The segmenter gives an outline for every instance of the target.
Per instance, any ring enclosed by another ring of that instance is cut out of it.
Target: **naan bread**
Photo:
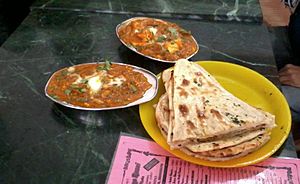
[[[201,159],[212,161],[224,161],[233,159],[241,157],[246,155],[257,150],[263,146],[270,138],[271,137],[267,134],[263,134],[249,141],[242,143],[238,145],[218,150],[203,152],[195,153],[186,148],[180,148],[180,150],[181,150],[187,154]]]
[[[254,129],[257,127],[263,128],[271,128],[275,126],[275,117],[271,114],[251,106],[236,97],[224,89],[212,76],[196,63],[193,63],[186,60],[179,60],[175,65],[173,75],[170,79],[167,91],[169,99],[170,116],[168,138],[167,142],[174,148],[179,147],[179,145],[197,141],[203,141],[211,139],[215,139],[229,135],[234,135]]]
[[[211,141],[189,145],[185,145],[180,148],[179,149],[189,155],[206,160],[215,161],[223,161],[241,157],[250,153],[258,149],[267,142],[270,138],[269,134],[264,130],[259,130],[250,132],[245,135],[240,135],[229,138],[223,140]],[[155,113],[159,129],[164,137],[167,138],[169,113],[167,94],[163,94],[160,98],[159,102],[156,107]],[[215,145],[218,144],[218,146]]]
[[[156,106],[155,111],[155,115],[157,123],[158,126],[162,134],[166,139],[167,137],[167,136],[169,128],[169,121],[170,113],[169,106],[169,102],[167,94],[166,93],[161,96],[157,105]]]
[[[225,148],[237,145],[248,141],[266,133],[266,130],[263,128],[261,129],[251,131],[241,134],[230,137],[227,137],[223,139],[219,139],[214,141],[210,141],[199,143],[190,143],[185,145],[186,148],[193,152],[200,152],[216,150]]]
[[[185,144],[184,146],[188,149],[193,152],[201,152],[215,150],[233,146],[250,140],[261,135],[266,133],[266,129],[265,128],[261,128],[261,129],[251,131],[238,135],[215,140],[211,141],[200,142],[194,143]],[[163,135],[167,134],[169,128],[168,128],[170,112],[168,105],[168,98],[167,94],[163,94],[160,98],[155,111],[155,114],[158,126],[160,129]]]
[[[248,154],[258,149],[270,139],[270,129],[275,126],[275,117],[271,114],[251,106],[237,98],[224,89],[214,78],[201,67],[195,63],[191,63],[186,60],[178,61],[173,69],[165,70],[162,74],[162,79],[167,92],[161,96],[155,110],[155,114],[158,126],[162,134],[166,138],[171,149],[177,148],[189,155],[203,159],[213,161],[222,161],[237,158]]]

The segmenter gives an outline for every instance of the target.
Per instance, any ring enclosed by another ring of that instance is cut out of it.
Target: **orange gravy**
[[[196,52],[198,48],[197,44],[193,38],[192,39],[191,33],[187,31],[175,24],[157,19],[144,18],[142,19],[137,19],[132,21],[126,25],[121,26],[118,30],[118,34],[121,40],[126,43],[126,45],[130,47],[134,47],[137,51],[145,55],[155,58],[170,61],[175,61],[179,59],[186,58],[190,56]]]
[[[143,74],[133,70],[133,68],[129,66],[116,64],[100,64],[97,63],[93,64],[84,64],[62,69],[54,74],[49,82],[46,90],[49,95],[57,100],[66,102],[75,106],[90,108],[99,108],[108,107],[123,106],[142,98],[144,94],[151,86],[147,79]]]

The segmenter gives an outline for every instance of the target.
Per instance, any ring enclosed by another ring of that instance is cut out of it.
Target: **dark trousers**
[[[293,54],[293,59],[289,62],[292,64],[300,66],[300,5],[298,5],[294,13],[290,16],[290,20],[288,28],[288,33],[291,46]]]

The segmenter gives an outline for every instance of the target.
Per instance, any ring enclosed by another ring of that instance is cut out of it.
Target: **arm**
[[[287,64],[286,66],[282,68],[279,72],[279,79],[282,85],[287,85],[300,88],[300,66],[296,66],[291,64]]]

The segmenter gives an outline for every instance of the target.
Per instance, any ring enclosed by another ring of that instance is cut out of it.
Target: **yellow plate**
[[[202,160],[191,156],[189,156],[179,150],[170,150],[169,146],[166,142],[165,138],[162,135],[156,123],[153,105],[157,103],[160,97],[165,91],[162,81],[159,74],[159,88],[156,97],[152,100],[139,106],[140,116],[144,127],[149,134],[154,140],[156,142],[166,150],[171,153],[184,160],[200,165],[216,167],[241,167],[259,162],[269,157],[279,149],[286,139],[290,131],[291,125],[291,116],[288,104],[285,98],[275,85],[267,79],[258,73],[250,69],[234,64],[224,62],[210,61],[201,61],[197,63],[203,67],[217,79],[223,87],[240,99],[254,106],[269,112],[275,115],[277,127],[272,130],[270,141],[266,143],[263,147],[256,151],[243,157],[227,161],[218,162]]]

